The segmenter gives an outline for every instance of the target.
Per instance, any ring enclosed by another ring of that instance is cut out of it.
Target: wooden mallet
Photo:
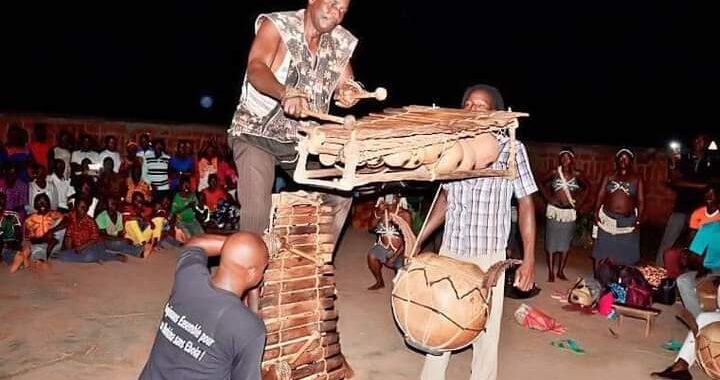
[[[382,87],[378,87],[372,92],[363,91],[359,93],[351,95],[353,99],[357,99],[374,98],[379,101],[384,101],[387,97],[387,90]]]
[[[336,116],[322,113],[309,110],[303,110],[302,115],[311,117],[343,125],[346,127],[352,126],[356,120],[354,116],[350,115],[343,117]]]

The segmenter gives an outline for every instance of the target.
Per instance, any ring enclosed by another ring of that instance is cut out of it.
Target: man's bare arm
[[[275,63],[278,62],[281,55],[288,54],[278,30],[270,21],[264,21],[259,28],[250,50],[248,61],[248,80],[258,91],[281,102],[283,110],[287,115],[297,118],[302,117],[302,111],[309,108],[307,98],[300,96],[291,96],[287,92],[286,86],[277,80],[272,70]]]
[[[534,285],[535,246],[536,234],[536,223],[534,202],[532,196],[530,195],[518,199],[519,229],[523,244],[524,255],[523,258],[523,263],[518,269],[516,273],[516,279],[517,287],[524,291],[532,289]]]
[[[225,235],[209,234],[201,234],[192,236],[186,243],[186,246],[193,246],[198,247],[204,249],[206,253],[209,257],[216,256],[220,255],[223,246],[227,237]]]
[[[272,71],[272,65],[276,58],[278,52],[281,48],[282,40],[278,31],[272,22],[265,20],[261,25],[252,44],[249,54],[248,61],[248,80],[258,91],[277,100],[281,100],[285,93],[285,86],[278,81]]]
[[[429,236],[430,236],[444,223],[447,209],[447,191],[441,188],[436,201],[434,207],[430,212],[425,229],[417,239],[417,243],[416,253],[418,253]],[[408,247],[408,249],[412,249],[412,247]]]

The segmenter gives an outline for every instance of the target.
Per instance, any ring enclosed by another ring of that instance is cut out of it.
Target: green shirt
[[[20,240],[20,236],[16,236],[16,227],[21,227],[17,213],[10,211],[6,211],[2,213],[2,218],[0,221],[0,239],[4,242],[12,242]]]
[[[191,193],[189,197],[184,197],[179,193],[177,193],[174,198],[172,203],[171,212],[177,215],[180,222],[187,223],[191,223],[195,221],[195,216],[194,211],[192,207],[187,207],[188,204],[193,203],[197,204],[198,200],[195,194]]]
[[[119,235],[123,230],[123,218],[121,213],[117,212],[117,219],[114,224],[107,211],[102,211],[95,219],[96,224],[100,230],[105,230],[107,235],[115,237]]]

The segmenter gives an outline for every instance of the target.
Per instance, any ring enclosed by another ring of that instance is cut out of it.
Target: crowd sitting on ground
[[[116,136],[105,136],[103,150],[95,150],[92,136],[82,134],[77,145],[73,141],[73,135],[66,130],[59,133],[56,147],[49,144],[46,125],[35,124],[31,142],[26,129],[10,124],[4,146],[0,144],[0,253],[12,273],[20,269],[47,269],[52,259],[69,262],[99,262],[113,260],[126,261],[128,256],[147,258],[162,247],[179,246],[181,242],[208,229],[232,231],[237,229],[239,205],[235,196],[237,176],[228,157],[228,151],[213,139],[208,140],[195,156],[190,140],[180,140],[173,154],[167,151],[163,139],[152,139],[149,133],[141,134],[137,142],[132,140],[127,143],[124,154],[118,151]]]

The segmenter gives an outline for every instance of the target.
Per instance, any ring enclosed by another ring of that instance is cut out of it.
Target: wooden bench
[[[627,317],[645,320],[645,328],[644,337],[648,337],[650,333],[652,325],[655,319],[655,317],[661,313],[661,311],[657,309],[651,308],[643,308],[631,306],[620,304],[614,304],[614,308],[618,314],[618,324],[621,325],[624,317]]]

